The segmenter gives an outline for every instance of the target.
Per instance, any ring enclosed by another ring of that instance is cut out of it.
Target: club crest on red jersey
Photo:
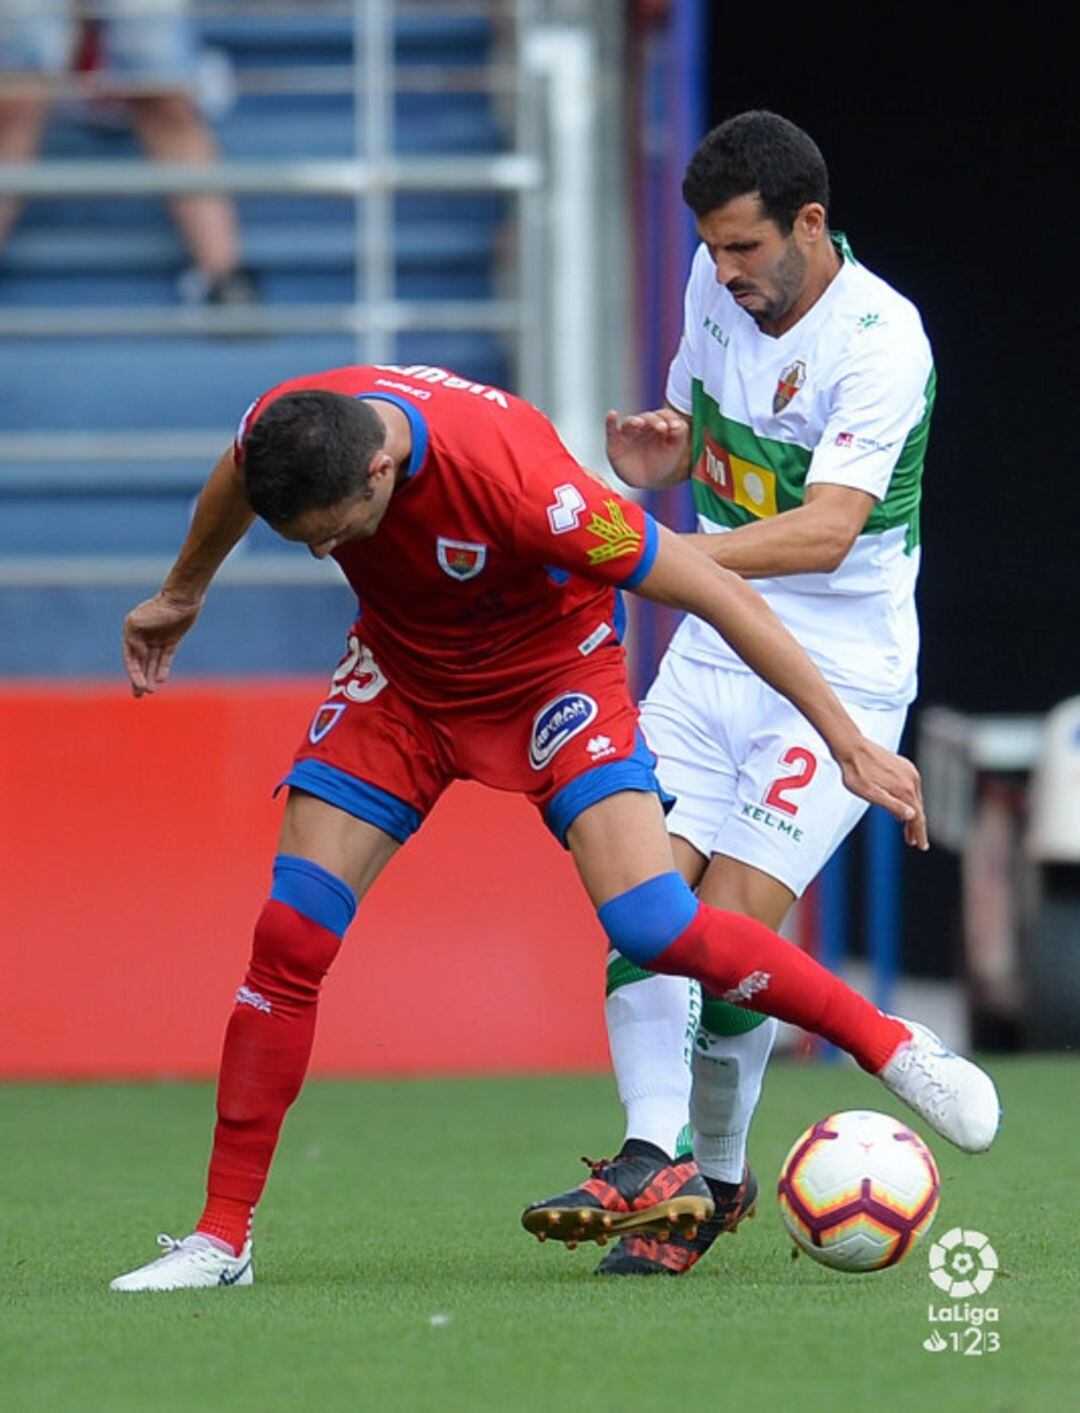
[[[344,703],[326,703],[318,709],[312,721],[308,735],[311,744],[316,745],[327,736],[340,719],[346,708]]]
[[[773,397],[772,408],[774,415],[777,415],[787,407],[805,383],[806,375],[806,366],[803,360],[797,359],[790,365],[781,371]]]
[[[460,541],[440,536],[437,539],[437,558],[440,568],[449,576],[459,581],[466,581],[475,577],[484,569],[488,547],[484,544]]]

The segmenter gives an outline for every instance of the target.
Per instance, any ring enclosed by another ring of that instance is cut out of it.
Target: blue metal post
[[[704,133],[706,120],[705,84],[706,12],[703,0],[676,0],[665,25],[649,32],[644,48],[644,68],[640,76],[643,131],[639,133],[641,184],[640,234],[645,249],[639,269],[643,280],[640,360],[641,394],[647,407],[662,401],[667,370],[681,331],[683,289],[697,239],[693,218],[681,200],[681,182],[687,160]],[[636,618],[635,686],[641,696],[652,680],[659,657],[674,623],[673,613],[642,602]],[[672,528],[693,529],[694,517],[688,494],[683,490],[646,498],[649,509]]]
[[[819,961],[834,974],[840,972],[846,951],[848,900],[848,842],[844,841],[819,875],[817,888]],[[822,1041],[820,1054],[823,1061],[835,1062],[840,1055],[835,1046]]]
[[[873,1000],[882,1011],[890,1009],[898,967],[901,917],[900,876],[902,861],[902,843],[901,830],[897,823],[883,808],[874,806],[868,811],[865,834],[866,850],[864,916],[869,952],[873,970]]]

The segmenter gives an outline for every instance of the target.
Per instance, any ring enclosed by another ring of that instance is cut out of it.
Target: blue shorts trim
[[[353,816],[372,824],[403,843],[420,827],[423,817],[419,811],[390,793],[322,761],[309,759],[298,762],[278,785],[277,789],[287,786],[299,788],[339,808]]]
[[[577,777],[556,793],[544,808],[543,814],[546,824],[565,849],[567,831],[577,817],[587,808],[605,798],[625,790],[657,794],[666,812],[676,800],[663,790],[655,774],[656,759],[638,732],[636,748],[630,757],[596,766]]]
[[[638,965],[645,965],[669,947],[687,928],[697,913],[700,904],[679,872],[671,871],[654,877],[611,899],[598,909],[598,917],[611,943],[622,955]]]
[[[642,582],[652,569],[659,547],[659,533],[656,520],[646,512],[644,516],[645,524],[645,545],[640,558],[634,570],[618,586],[624,589],[632,589]]]
[[[273,867],[274,881],[270,896],[294,909],[305,917],[342,938],[356,913],[357,900],[353,890],[342,880],[319,865],[303,857],[280,854],[275,858]]]

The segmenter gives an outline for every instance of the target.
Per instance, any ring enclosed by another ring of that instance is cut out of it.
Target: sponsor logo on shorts
[[[797,359],[781,372],[773,398],[772,407],[774,415],[781,413],[791,402],[806,382],[806,366],[803,360]]]
[[[345,710],[345,703],[325,703],[318,710],[313,719],[308,732],[309,741],[312,745],[316,745],[327,736],[340,719]]]
[[[590,738],[585,748],[595,762],[615,754],[616,750],[609,737],[601,734]]]
[[[605,563],[617,558],[636,553],[642,542],[642,537],[627,521],[619,502],[613,498],[604,501],[604,506],[608,514],[607,518],[595,511],[586,529],[591,534],[600,539],[603,543],[588,550],[589,564]]]
[[[567,692],[552,700],[537,712],[533,722],[529,751],[530,765],[536,770],[542,770],[557,752],[574,736],[588,727],[598,714],[598,706],[595,700],[586,694],[577,692]]]
[[[792,823],[790,819],[786,819],[763,806],[745,803],[741,807],[741,817],[764,826],[790,838],[797,844],[803,840],[803,830]]]
[[[483,569],[486,563],[487,549],[486,544],[460,541],[439,536],[436,544],[438,564],[445,573],[456,580],[463,582],[476,577]]]
[[[754,995],[766,989],[771,981],[771,974],[759,970],[751,973],[738,982],[736,986],[721,995],[721,1000],[733,1004],[749,1001]]]

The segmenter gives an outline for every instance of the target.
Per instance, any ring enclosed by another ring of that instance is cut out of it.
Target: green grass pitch
[[[751,1150],[763,1187],[758,1219],[725,1239],[688,1278],[627,1281],[593,1278],[598,1249],[540,1246],[519,1228],[520,1208],[584,1175],[577,1155],[600,1156],[618,1144],[620,1120],[609,1077],[311,1083],[290,1118],[256,1228],[256,1284],[249,1289],[143,1296],[109,1294],[108,1278],[155,1255],[157,1231],[185,1234],[198,1210],[213,1095],[209,1085],[10,1086],[0,1090],[4,1159],[0,1169],[0,1407],[13,1413],[113,1410],[494,1410],[785,1410],[972,1410],[1007,1413],[1074,1407],[1078,1375],[1076,1063],[1064,1057],[992,1061],[1003,1096],[1006,1122],[992,1153],[970,1158],[933,1139],[944,1187],[933,1235],[959,1224],[988,1234],[1003,1270],[981,1303],[999,1308],[1000,1351],[976,1356],[924,1350],[930,1301],[943,1302],[927,1276],[926,1245],[893,1271],[844,1276],[791,1256],[772,1194],[779,1163],[799,1131],[833,1109],[897,1106],[855,1068],[778,1062],[770,1071]]]

